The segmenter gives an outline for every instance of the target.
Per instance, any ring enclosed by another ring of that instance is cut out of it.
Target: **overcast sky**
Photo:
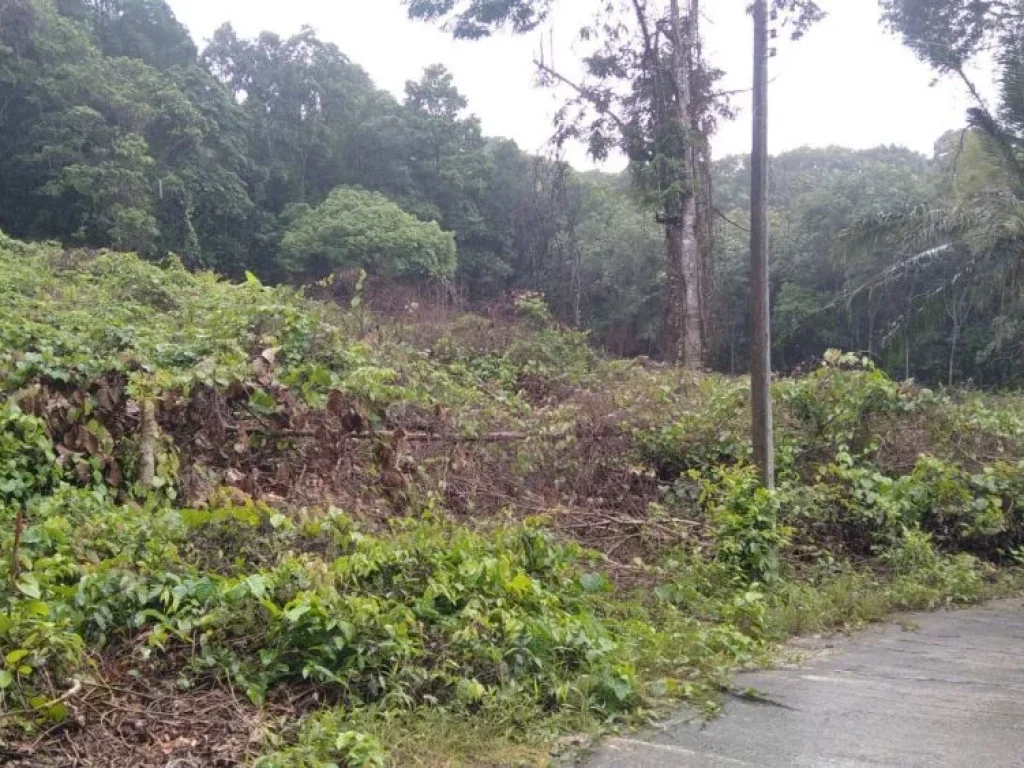
[[[933,84],[933,73],[879,25],[875,0],[823,0],[830,16],[800,41],[794,43],[779,35],[777,56],[771,62],[770,146],[773,153],[804,145],[819,146],[834,144],[860,148],[899,143],[930,155],[934,140],[946,130],[961,127],[968,102],[962,86],[952,80]],[[306,23],[368,71],[377,84],[401,97],[405,81],[418,78],[424,66],[437,62],[448,66],[488,135],[509,136],[530,152],[542,150],[552,131],[551,118],[561,96],[535,87],[532,60],[540,41],[540,33],[522,38],[501,37],[480,42],[456,42],[429,25],[408,20],[400,0],[168,0],[178,16],[201,46],[224,21],[230,21],[239,33],[249,37],[265,29],[289,36]],[[713,0],[705,3],[706,52],[714,65],[728,72],[724,88],[743,89],[750,85],[750,21],[743,11],[749,0]],[[558,67],[572,67],[574,33],[596,3],[592,0],[562,0],[546,34],[553,35]],[[749,150],[749,115],[742,95],[734,103],[741,110],[738,120],[723,125],[713,143],[716,157]],[[589,165],[581,148],[569,154],[576,166]]]

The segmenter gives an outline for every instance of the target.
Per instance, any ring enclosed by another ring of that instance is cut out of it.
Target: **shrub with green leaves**
[[[36,417],[23,413],[12,399],[0,405],[0,507],[8,509],[22,505],[34,496],[45,494],[53,488],[59,480],[61,472],[57,463],[52,440],[43,421]]]
[[[706,505],[714,528],[716,559],[752,581],[770,584],[781,579],[783,551],[789,540],[790,531],[779,522],[779,494],[762,486],[754,468],[748,465],[734,468],[722,468],[707,476],[694,473],[694,477],[702,481],[701,502]]]

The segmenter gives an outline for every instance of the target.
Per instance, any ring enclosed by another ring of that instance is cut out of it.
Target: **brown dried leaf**
[[[40,416],[42,387],[38,384],[33,384],[16,393],[14,398],[19,407],[23,412]]]
[[[107,468],[105,476],[107,484],[114,488],[120,488],[123,483],[123,474],[117,461],[113,459],[108,459],[107,464]]]
[[[282,462],[277,465],[275,473],[275,480],[278,485],[287,485],[290,479],[291,474],[287,463]]]
[[[238,400],[247,398],[248,394],[245,384],[241,380],[235,379],[228,386],[225,392],[226,397],[230,400]]]
[[[347,412],[349,408],[349,403],[348,399],[344,393],[337,389],[332,389],[328,396],[326,407],[326,411],[331,415],[339,418]]]

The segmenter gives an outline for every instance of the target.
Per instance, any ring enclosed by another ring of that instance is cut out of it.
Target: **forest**
[[[148,0],[6,0],[0,19],[2,109],[0,113],[0,228],[14,237],[56,240],[70,247],[126,249],[158,261],[173,252],[187,265],[239,278],[247,269],[268,282],[309,283],[335,271],[367,269],[372,279],[417,286],[434,297],[440,289],[473,308],[520,291],[541,292],[557,318],[615,355],[667,357],[664,235],[652,197],[631,180],[642,168],[618,175],[576,171],[552,156],[530,157],[509,140],[485,136],[451,75],[439,66],[428,67],[400,101],[376,87],[365,71],[309,28],[286,40],[270,32],[245,40],[224,24],[201,51],[165,3]],[[1022,374],[1014,256],[1021,176],[1015,149],[1021,124],[1019,42],[1007,31],[1000,36],[998,107],[974,109],[964,130],[937,137],[931,158],[892,146],[859,152],[836,147],[795,150],[771,160],[774,357],[779,371],[789,371],[835,347],[867,353],[893,375],[927,382],[1014,386]],[[711,187],[704,361],[718,371],[746,370],[745,284],[749,169],[744,156],[708,161]],[[894,26],[913,38],[915,22],[891,12]],[[935,60],[937,71],[950,71],[948,62]]]
[[[431,65],[396,98],[313,29],[245,38],[225,23],[201,49],[164,0],[0,0],[0,763],[14,767],[243,766],[266,768],[581,764],[609,733],[631,733],[664,717],[728,717],[726,702],[774,703],[734,682],[733,673],[777,662],[792,637],[853,631],[902,611],[951,608],[1024,593],[1024,308],[1018,276],[1024,244],[1024,5],[1018,0],[879,0],[880,23],[939,76],[961,81],[973,101],[960,129],[938,135],[930,157],[902,147],[804,147],[769,158],[768,176],[774,472],[765,473],[751,437],[751,229],[756,167],[748,155],[713,157],[711,139],[722,120],[743,119],[719,90],[721,74],[704,54],[699,0],[596,2],[612,21],[580,29],[582,81],[537,60],[538,87],[566,86],[550,151],[534,155],[484,131],[450,71]],[[484,47],[493,35],[535,32],[561,0],[394,0],[412,20]],[[800,45],[829,9],[810,0],[757,1],[786,45]],[[570,142],[583,143],[595,160],[625,159],[623,173],[576,169],[564,160]],[[750,17],[733,20],[748,40]]]

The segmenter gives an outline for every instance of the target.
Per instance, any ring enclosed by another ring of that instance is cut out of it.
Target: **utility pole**
[[[753,143],[751,161],[750,278],[751,368],[752,408],[752,439],[755,459],[764,487],[773,489],[775,482],[774,441],[771,396],[771,345],[768,259],[767,193],[768,183],[767,157],[768,14],[767,0],[755,0],[753,7],[754,35]]]

